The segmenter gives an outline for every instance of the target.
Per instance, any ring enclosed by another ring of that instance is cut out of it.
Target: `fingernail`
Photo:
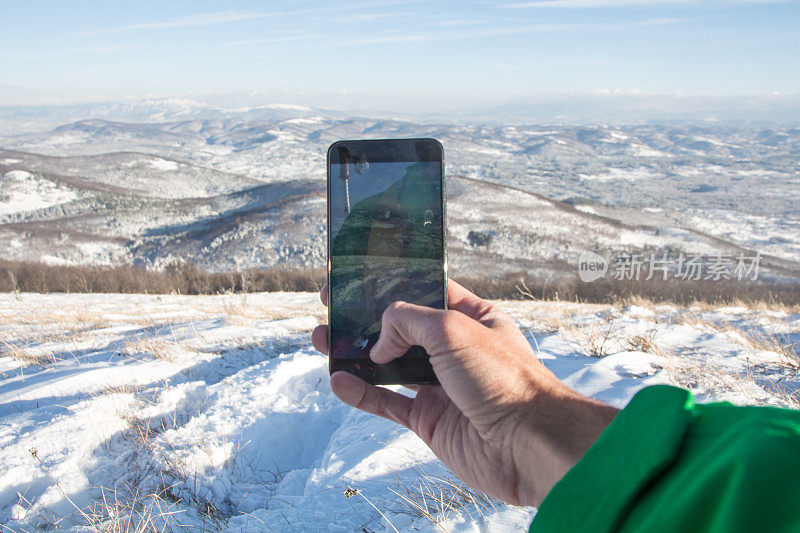
[[[369,356],[373,361],[377,362],[375,356],[380,354],[380,340],[371,348]]]

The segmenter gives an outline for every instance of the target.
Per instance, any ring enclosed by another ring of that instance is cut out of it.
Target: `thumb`
[[[441,334],[436,333],[440,328],[447,311],[398,301],[389,305],[382,315],[381,333],[378,340],[371,350],[370,356],[373,361],[380,364],[387,363],[403,355],[413,346],[418,345],[423,347],[429,354],[433,355],[441,341]]]

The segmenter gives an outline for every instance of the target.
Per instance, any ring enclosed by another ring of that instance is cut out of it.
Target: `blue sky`
[[[347,94],[368,97],[428,98],[443,102],[493,103],[540,94],[615,92],[704,95],[800,93],[800,1],[757,0],[569,0],[474,2],[360,1],[190,2],[163,1],[77,2],[0,1],[0,82],[4,103],[51,102],[110,99],[128,96],[197,94],[254,90],[304,100]]]

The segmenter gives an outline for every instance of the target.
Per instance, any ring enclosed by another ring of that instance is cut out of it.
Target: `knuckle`
[[[486,317],[486,316],[497,317],[504,316],[505,314],[503,311],[490,302],[484,301],[480,314],[481,316]]]
[[[389,305],[384,312],[383,315],[384,320],[390,320],[395,318],[407,305],[405,302],[397,301],[390,304]]]
[[[435,325],[436,329],[443,339],[449,342],[453,342],[464,336],[468,329],[468,324],[466,320],[466,315],[457,311],[452,311],[448,310],[443,313],[438,313],[435,320]]]
[[[383,394],[377,393],[375,400],[375,408],[377,412],[382,415],[389,415],[389,411],[387,405],[387,397]]]
[[[358,409],[366,410],[368,402],[368,391],[367,387],[363,387],[359,399],[355,402],[354,406]]]
[[[493,308],[487,316],[494,322],[500,324],[506,324],[515,325],[515,322],[512,317],[503,311],[496,308]]]

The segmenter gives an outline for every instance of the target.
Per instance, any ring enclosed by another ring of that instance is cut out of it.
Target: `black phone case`
[[[330,327],[328,331],[329,361],[329,373],[332,374],[337,371],[345,371],[353,374],[374,385],[400,385],[439,384],[438,380],[429,362],[424,365],[409,365],[406,355],[382,366],[369,360],[357,359],[340,359],[332,357],[330,348],[332,344]],[[444,167],[445,163],[444,148],[438,140],[430,138],[413,138],[408,139],[344,140],[334,142],[328,149],[326,156],[326,170],[327,180],[326,199],[327,221],[327,281],[330,288],[331,274],[331,204],[331,154],[333,150],[348,143],[396,142],[411,143],[425,141],[437,142],[441,150],[442,210],[442,242],[443,262],[442,266],[444,275],[443,294],[445,309],[448,309],[447,290],[447,254],[446,191]],[[328,305],[328,324],[331,323],[332,309]],[[414,346],[408,352],[418,349],[425,351],[420,347]]]

